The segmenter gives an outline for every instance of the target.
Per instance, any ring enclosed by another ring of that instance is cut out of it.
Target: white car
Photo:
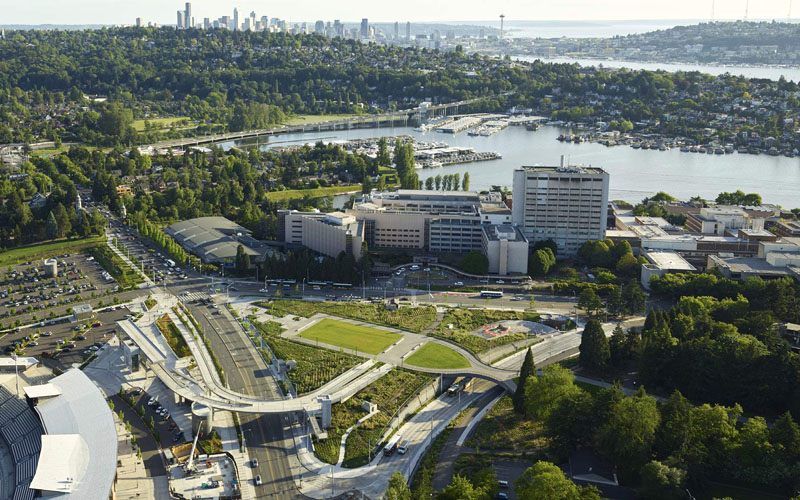
[[[496,284],[503,284],[506,283],[502,280],[496,280]]]
[[[463,282],[459,281],[460,282],[456,282],[452,285],[457,286],[463,286],[464,284]]]

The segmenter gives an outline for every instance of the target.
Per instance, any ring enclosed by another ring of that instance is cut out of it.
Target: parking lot
[[[67,368],[76,363],[81,363],[97,352],[108,339],[116,333],[116,322],[131,314],[129,310],[122,306],[112,306],[114,310],[109,309],[96,313],[94,319],[77,322],[73,322],[69,319],[46,321],[44,325],[40,326],[21,328],[19,332],[12,332],[0,339],[0,347],[5,355],[16,344],[23,346],[23,355],[39,357],[45,355],[54,359],[60,367]],[[87,328],[79,328],[84,324]]]
[[[119,249],[133,262],[137,265],[143,267],[148,276],[156,283],[162,282],[169,277],[182,279],[186,277],[178,267],[169,266],[169,256],[159,249],[150,247],[135,236],[137,230],[118,223],[112,223],[112,230],[110,234]]]
[[[85,253],[57,255],[57,277],[47,277],[44,261],[40,259],[24,262],[7,268],[0,279],[0,323],[6,327],[10,327],[19,319],[22,324],[32,321],[34,315],[38,319],[55,317],[66,314],[66,310],[73,305],[104,297],[110,292],[115,292],[118,288],[117,282],[91,257]],[[106,298],[104,302],[109,303],[114,299]]]

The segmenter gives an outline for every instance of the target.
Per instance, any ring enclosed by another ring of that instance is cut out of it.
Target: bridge
[[[202,383],[191,376],[186,368],[151,325],[150,333],[143,330],[130,319],[117,322],[121,331],[137,345],[154,373],[172,392],[187,400],[200,402],[216,409],[257,414],[300,412],[318,414],[323,410],[323,406],[343,401],[369,385],[399,365],[412,370],[454,377],[467,376],[490,380],[512,393],[516,388],[514,380],[518,371],[485,365],[470,352],[456,345],[441,340],[425,338],[427,342],[440,343],[458,352],[468,360],[471,366],[457,369],[436,369],[404,364],[404,359],[413,349],[409,344],[422,345],[412,338],[405,338],[387,349],[374,359],[370,359],[340,375],[316,390],[298,397],[279,400],[265,400],[230,390],[222,384],[207,353],[182,322],[174,321],[188,345],[202,374]],[[385,363],[376,368],[376,360]]]
[[[459,114],[460,108],[500,96],[492,95],[455,102],[414,108],[379,114],[360,116],[344,119],[269,128],[200,136],[189,138],[161,141],[147,146],[157,149],[166,148],[177,149],[210,144],[293,133],[301,133],[313,131],[326,131],[347,130],[355,128],[372,128],[397,125],[408,126],[409,120],[415,119],[419,122],[423,115],[434,117],[440,115]],[[499,95],[511,95],[511,91]]]

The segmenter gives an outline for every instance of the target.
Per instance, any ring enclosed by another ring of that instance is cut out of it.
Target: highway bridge
[[[463,107],[497,97],[499,95],[492,95],[450,103],[425,106],[379,114],[360,116],[344,119],[269,128],[200,136],[189,138],[161,141],[148,146],[157,149],[167,148],[174,149],[184,149],[189,147],[284,134],[317,131],[324,131],[347,130],[357,128],[372,128],[397,125],[408,126],[409,120],[420,121],[422,116],[432,117],[443,115],[458,114]],[[500,95],[511,95],[511,91]]]

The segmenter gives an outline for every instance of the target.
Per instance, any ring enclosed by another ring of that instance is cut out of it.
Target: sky
[[[655,19],[709,20],[714,2],[715,19],[743,19],[747,0],[496,0],[488,4],[483,0],[406,0],[402,2],[378,0],[196,0],[192,4],[195,18],[201,22],[204,17],[215,19],[232,12],[235,6],[242,12],[255,11],[259,18],[263,15],[294,21],[334,20],[357,21],[364,17],[376,22],[387,21],[457,21],[494,20],[502,12],[508,20],[622,20]],[[0,24],[132,24],[140,15],[146,23],[175,24],[176,10],[183,9],[183,2],[167,0],[0,0]],[[791,0],[749,0],[749,19],[786,19]],[[800,0],[796,4],[797,14],[792,17],[800,17]]]

